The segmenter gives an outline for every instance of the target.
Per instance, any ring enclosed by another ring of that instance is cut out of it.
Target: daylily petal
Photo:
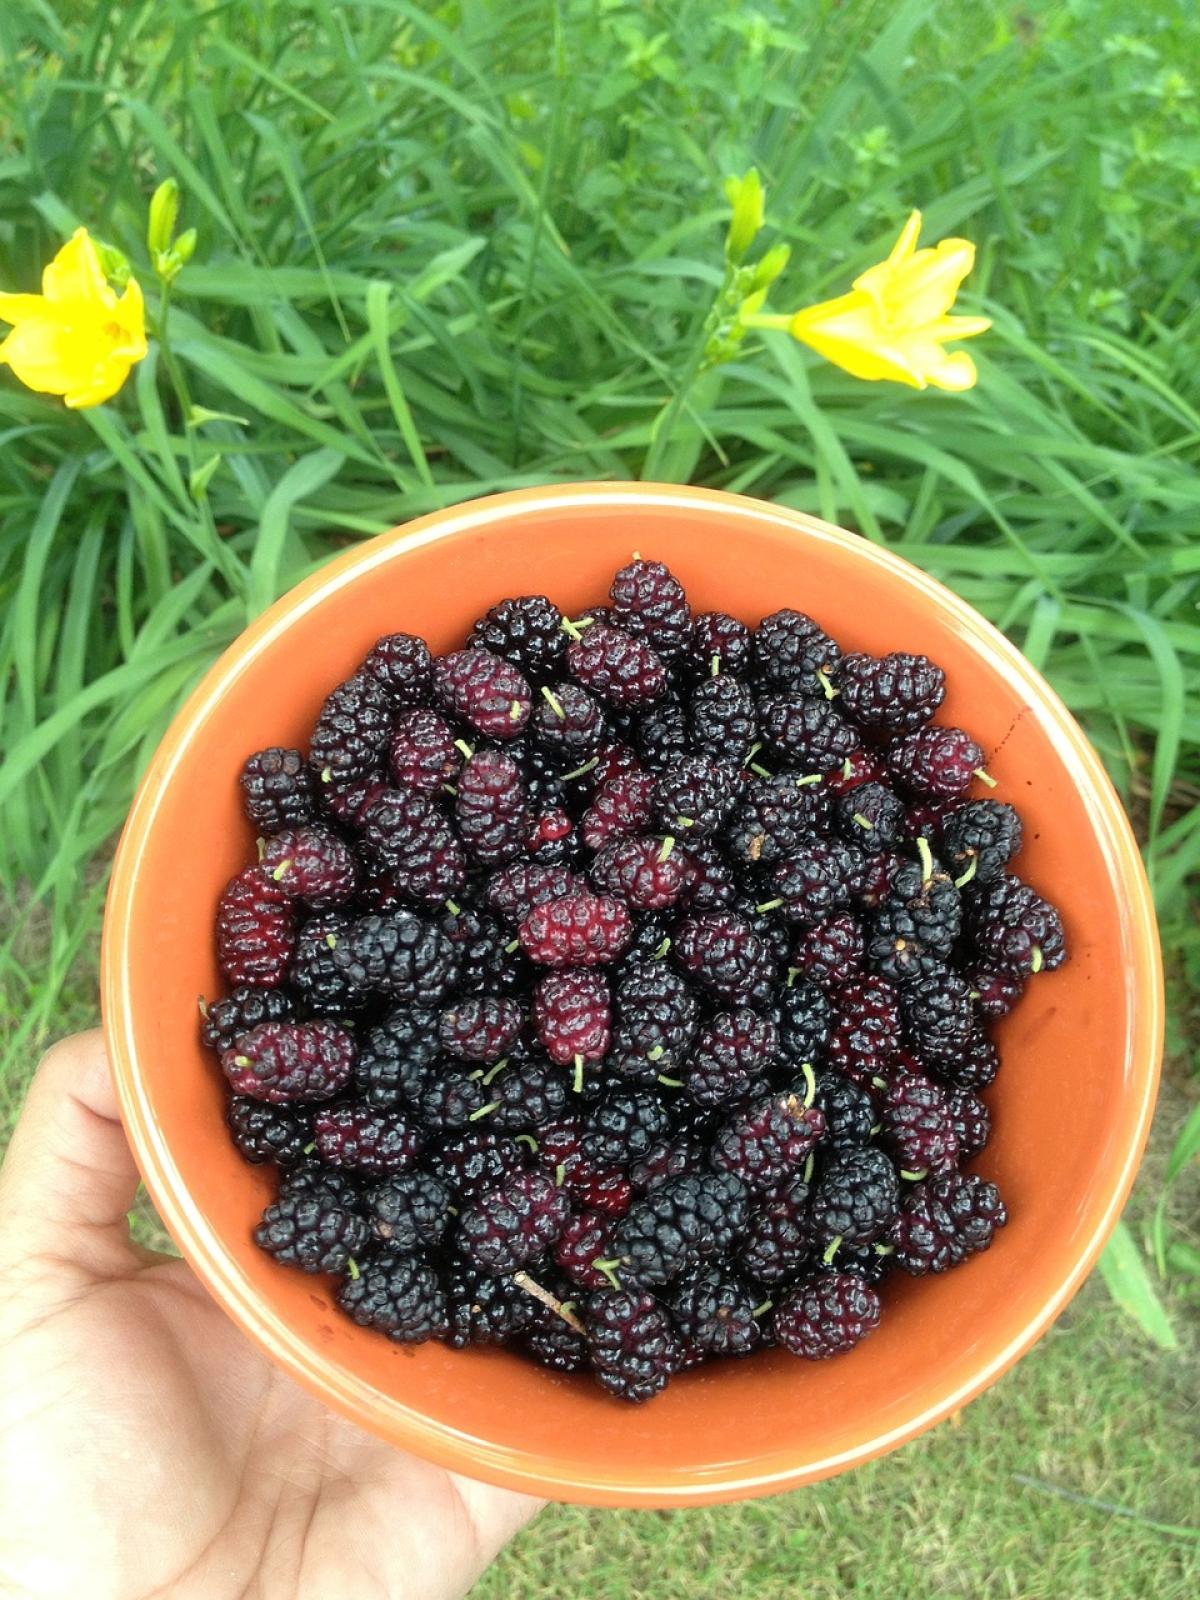
[[[100,404],[117,393],[129,375],[130,363],[125,361],[109,361],[101,373],[89,383],[65,392],[64,401],[69,409],[83,409]]]
[[[919,210],[913,209],[888,257],[888,265],[895,267],[903,263],[913,254],[922,224],[922,215]]]
[[[119,299],[107,282],[95,247],[85,230],[80,228],[43,272],[44,295],[0,294],[0,320],[13,322],[13,327],[0,344],[0,364],[7,364],[22,383],[36,392],[63,396],[68,408],[95,406],[115,394],[126,380],[132,365],[147,354],[143,295],[137,281],[131,277]]]
[[[40,316],[46,308],[44,297],[40,295],[13,293],[0,293],[0,320],[11,323],[16,323],[30,317]]]
[[[963,240],[947,240],[933,249],[920,251],[898,270],[883,291],[882,300],[885,311],[894,321],[910,327],[924,325],[946,314],[953,304],[957,291],[974,264],[975,246]]]
[[[956,340],[974,337],[987,331],[993,326],[992,319],[987,317],[961,316],[947,316],[932,322],[922,331],[932,338],[942,341]]]
[[[869,297],[853,293],[798,312],[792,319],[789,331],[797,340],[806,344],[824,358],[852,375],[869,381],[886,380],[897,381],[916,387],[924,386],[919,375],[896,346],[882,335]]]
[[[79,302],[111,308],[116,305],[116,296],[105,279],[95,247],[86,229],[80,228],[60,250],[52,262],[43,271],[43,292],[47,300],[60,303]]]
[[[114,321],[124,330],[124,339],[114,347],[114,354],[125,356],[132,362],[140,361],[148,353],[145,332],[144,301],[140,285],[136,279],[130,278],[122,295],[115,308]]]
[[[991,326],[989,318],[949,316],[960,284],[973,265],[975,252],[969,240],[948,239],[931,248],[916,249],[921,220],[920,212],[912,212],[888,258],[860,274],[849,294],[797,311],[788,323],[790,334],[842,369],[865,380],[892,380],[923,389],[928,385],[957,390],[972,386],[977,376],[973,361],[961,352],[946,353],[946,341],[973,337]]]
[[[934,387],[959,393],[974,386],[977,380],[977,370],[972,357],[965,351],[947,352],[939,346],[934,346],[937,353],[924,368],[925,382]]]
[[[27,387],[39,393],[64,394],[70,389],[90,384],[94,378],[98,353],[92,340],[80,340],[75,331],[44,315],[23,320],[11,330],[0,345],[0,361],[9,365],[17,378]]]

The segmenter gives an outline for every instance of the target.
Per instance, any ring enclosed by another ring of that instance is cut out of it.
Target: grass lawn
[[[1195,1524],[1195,1363],[1156,1357],[1134,1336],[1093,1279],[1063,1320],[1014,1372],[950,1423],[888,1457],[830,1482],[762,1501],[678,1513],[602,1512],[554,1506],[511,1547],[474,1592],[479,1600],[555,1600],[583,1589],[599,1600],[671,1600],[682,1591],[708,1600],[756,1595],[803,1600],[837,1600],[844,1596],[916,1600],[929,1595],[1014,1600],[1084,1600],[1190,1596],[1200,1582],[1200,1541]]]
[[[1171,1075],[1123,1239],[1133,1276],[1092,1283],[1039,1349],[954,1424],[847,1478],[766,1502],[679,1515],[548,1512],[480,1586],[486,1600],[587,1593],[622,1600],[690,1592],[717,1597],[926,1596],[1159,1600],[1200,1590],[1197,1370],[1200,933],[1195,911],[1200,855],[1200,407],[1196,23],[1188,0],[939,5],[932,0],[464,0],[194,4],[192,0],[11,0],[0,9],[0,286],[27,288],[77,225],[125,252],[148,294],[152,352],[113,404],[79,413],[0,381],[0,1146],[43,1042],[94,1020],[98,925],[107,863],[136,779],[182,695],[251,616],[335,550],[430,508],[525,483],[658,475],[745,492],[823,515],[894,549],[944,581],[1009,633],[1084,723],[1137,824],[1157,898],[1172,982]],[[960,396],[856,382],[780,336],[753,337],[678,400],[722,272],[723,177],[754,165],[768,188],[763,246],[791,247],[769,305],[780,312],[838,292],[887,249],[911,207],[924,210],[928,240],[963,234],[979,247],[961,308],[995,323],[974,345],[980,385]],[[166,323],[144,240],[147,196],[173,174],[198,241]]]

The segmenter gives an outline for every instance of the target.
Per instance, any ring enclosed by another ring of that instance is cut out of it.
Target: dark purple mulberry
[[[217,954],[222,970],[234,985],[273,989],[284,979],[295,945],[295,913],[290,899],[275,882],[256,865],[243,870],[228,883],[219,900],[216,919]]]
[[[486,649],[473,648],[458,651],[436,659],[433,664],[433,686],[439,703],[454,716],[488,738],[507,740],[517,738],[525,728],[532,711],[532,695],[528,681],[510,662]]]
[[[310,744],[310,764],[320,783],[337,788],[378,774],[384,763],[393,712],[390,697],[378,680],[370,673],[360,672],[336,687],[325,701],[314,728]]]
[[[529,680],[540,683],[552,679],[561,671],[567,642],[562,615],[546,596],[531,595],[502,600],[474,623],[467,642],[469,648],[485,649],[509,662]]]
[[[459,775],[455,800],[455,816],[463,841],[473,857],[483,865],[491,867],[507,864],[525,853],[530,820],[526,793],[517,763],[507,753],[485,749],[471,756]]]
[[[316,808],[311,772],[300,750],[278,747],[271,747],[251,755],[244,764],[240,777],[244,808],[250,821],[261,834],[272,835],[288,828],[300,827],[312,819]]]
[[[273,1103],[325,1100],[339,1092],[351,1076],[357,1053],[353,1037],[333,1021],[321,1019],[310,1022],[265,1022],[241,1037],[222,1057],[222,1066],[234,1093]]]
[[[482,1194],[459,1218],[459,1248],[470,1263],[493,1274],[513,1273],[553,1246],[566,1223],[570,1209],[567,1195],[544,1173],[531,1172],[514,1175],[500,1187]]]
[[[586,1320],[588,1344],[592,1366],[601,1385],[619,1398],[640,1404],[661,1391],[683,1362],[683,1350],[666,1313],[649,1293],[621,1290],[596,1292],[588,1299]]]
[[[877,1291],[856,1275],[840,1272],[820,1273],[791,1291],[774,1313],[774,1328],[779,1341],[793,1354],[809,1360],[821,1360],[849,1350],[877,1326],[880,1318],[880,1302]]]
[[[763,618],[754,633],[754,651],[759,677],[763,682],[781,690],[808,696],[824,695],[825,687],[817,673],[831,674],[840,659],[840,649],[812,618],[794,610],[784,609]]]
[[[673,661],[687,649],[690,639],[691,613],[683,587],[663,563],[637,558],[615,574],[609,591],[614,623],[629,633],[644,639],[664,661]]]
[[[1056,969],[1065,958],[1065,941],[1061,919],[1056,909],[1016,876],[1002,875],[979,891],[969,905],[968,932],[983,963],[988,967],[1021,979],[1045,970]]]
[[[925,726],[941,704],[945,693],[945,674],[925,656],[896,652],[878,659],[864,654],[846,655],[838,664],[832,678],[840,691],[843,709],[860,726],[873,734],[893,737]]]
[[[619,710],[648,705],[659,698],[666,688],[666,669],[662,658],[643,640],[603,622],[594,622],[584,632],[582,638],[572,641],[567,648],[568,670],[577,681],[607,704]]]
[[[952,1172],[915,1185],[907,1195],[902,1210],[891,1226],[890,1239],[895,1247],[897,1264],[913,1276],[942,1272],[991,1245],[996,1229],[1007,1222],[1007,1213],[995,1185],[978,1177]]]

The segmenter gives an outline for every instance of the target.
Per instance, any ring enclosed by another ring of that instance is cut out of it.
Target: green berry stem
[[[356,1261],[353,1257],[349,1257],[347,1261],[347,1268],[349,1276],[353,1281],[357,1281],[361,1275]]]
[[[509,1057],[502,1057],[490,1068],[482,1078],[482,1082],[485,1087],[489,1085],[500,1072],[508,1065]]]
[[[966,871],[955,881],[955,887],[961,889],[975,877],[978,865],[978,854],[972,851],[970,864]]]
[[[719,654],[714,654],[710,660],[710,675],[714,677],[718,676],[720,672],[721,659]]]
[[[823,1253],[822,1258],[824,1265],[831,1265],[842,1242],[842,1235],[835,1235],[830,1242]]]
[[[773,1308],[775,1302],[771,1299],[765,1299],[761,1304],[754,1308],[751,1314],[753,1319],[757,1320]]]
[[[515,1142],[522,1142],[527,1144],[533,1154],[537,1153],[539,1147],[537,1141],[529,1133],[522,1133],[515,1136]]]
[[[928,1168],[924,1168],[914,1170],[900,1169],[900,1177],[908,1181],[915,1182],[919,1182],[928,1176]]]
[[[994,789],[998,787],[998,781],[982,768],[974,769],[973,775],[988,787]]]
[[[806,1084],[806,1092],[803,1103],[806,1109],[812,1106],[815,1098],[816,1088],[816,1080],[814,1071],[810,1062],[805,1061],[801,1063],[801,1068]]]
[[[675,840],[673,836],[668,834],[664,837],[662,845],[657,859],[659,863],[663,863],[668,859],[675,844]]]
[[[481,1107],[469,1114],[468,1120],[472,1122],[477,1121],[490,1114],[500,1107],[501,1101],[494,1101],[482,1107]]]
[[[815,675],[820,683],[827,700],[833,700],[841,691],[834,685],[825,669],[817,669]]]
[[[748,770],[765,779],[770,779],[775,775],[757,762],[752,762],[748,764]]]
[[[445,900],[445,905],[451,915],[456,917],[462,914],[460,905],[451,899]]]
[[[932,851],[928,839],[922,834],[915,840],[922,867],[922,884],[928,884],[933,876],[934,865]]]
[[[561,702],[548,686],[543,686],[541,692],[556,717],[560,720],[565,720],[566,714]]]
[[[674,1078],[663,1074],[659,1074],[656,1081],[665,1086],[673,1088],[683,1088],[683,1080]]]
[[[474,753],[474,748],[464,740],[457,738],[454,742],[454,747],[468,760],[472,758]]]
[[[776,898],[758,904],[754,907],[757,913],[764,914],[778,908],[784,904],[783,898]]]
[[[853,814],[853,821],[862,828],[867,831],[874,831],[874,823],[859,811]]]
[[[596,1257],[591,1264],[594,1269],[600,1272],[606,1277],[613,1288],[618,1291],[623,1287],[617,1274],[616,1270],[621,1264],[620,1258],[605,1259]]]
[[[1044,956],[1041,947],[1035,945],[1032,950],[1030,969],[1032,974],[1036,974],[1041,971],[1044,964]]]
[[[559,775],[561,781],[570,781],[584,776],[598,765],[599,757],[595,756],[579,767],[568,772]]]
[[[658,960],[664,958],[667,954],[671,946],[671,937],[666,935],[659,945],[652,954],[651,959]]]
[[[584,1056],[577,1052],[574,1057],[573,1092],[580,1095],[583,1091],[584,1077]]]
[[[554,1181],[556,1187],[562,1187],[565,1180],[566,1169],[564,1163],[558,1163],[555,1168],[555,1174]]]

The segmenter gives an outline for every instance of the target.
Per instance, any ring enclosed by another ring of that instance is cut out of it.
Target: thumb
[[[36,1278],[51,1299],[64,1276],[106,1276],[125,1271],[137,1260],[129,1244],[127,1215],[135,1196],[139,1176],[120,1121],[101,1033],[97,1030],[63,1040],[50,1050],[39,1065],[0,1172],[0,1271],[19,1271],[24,1265],[37,1264]]]

